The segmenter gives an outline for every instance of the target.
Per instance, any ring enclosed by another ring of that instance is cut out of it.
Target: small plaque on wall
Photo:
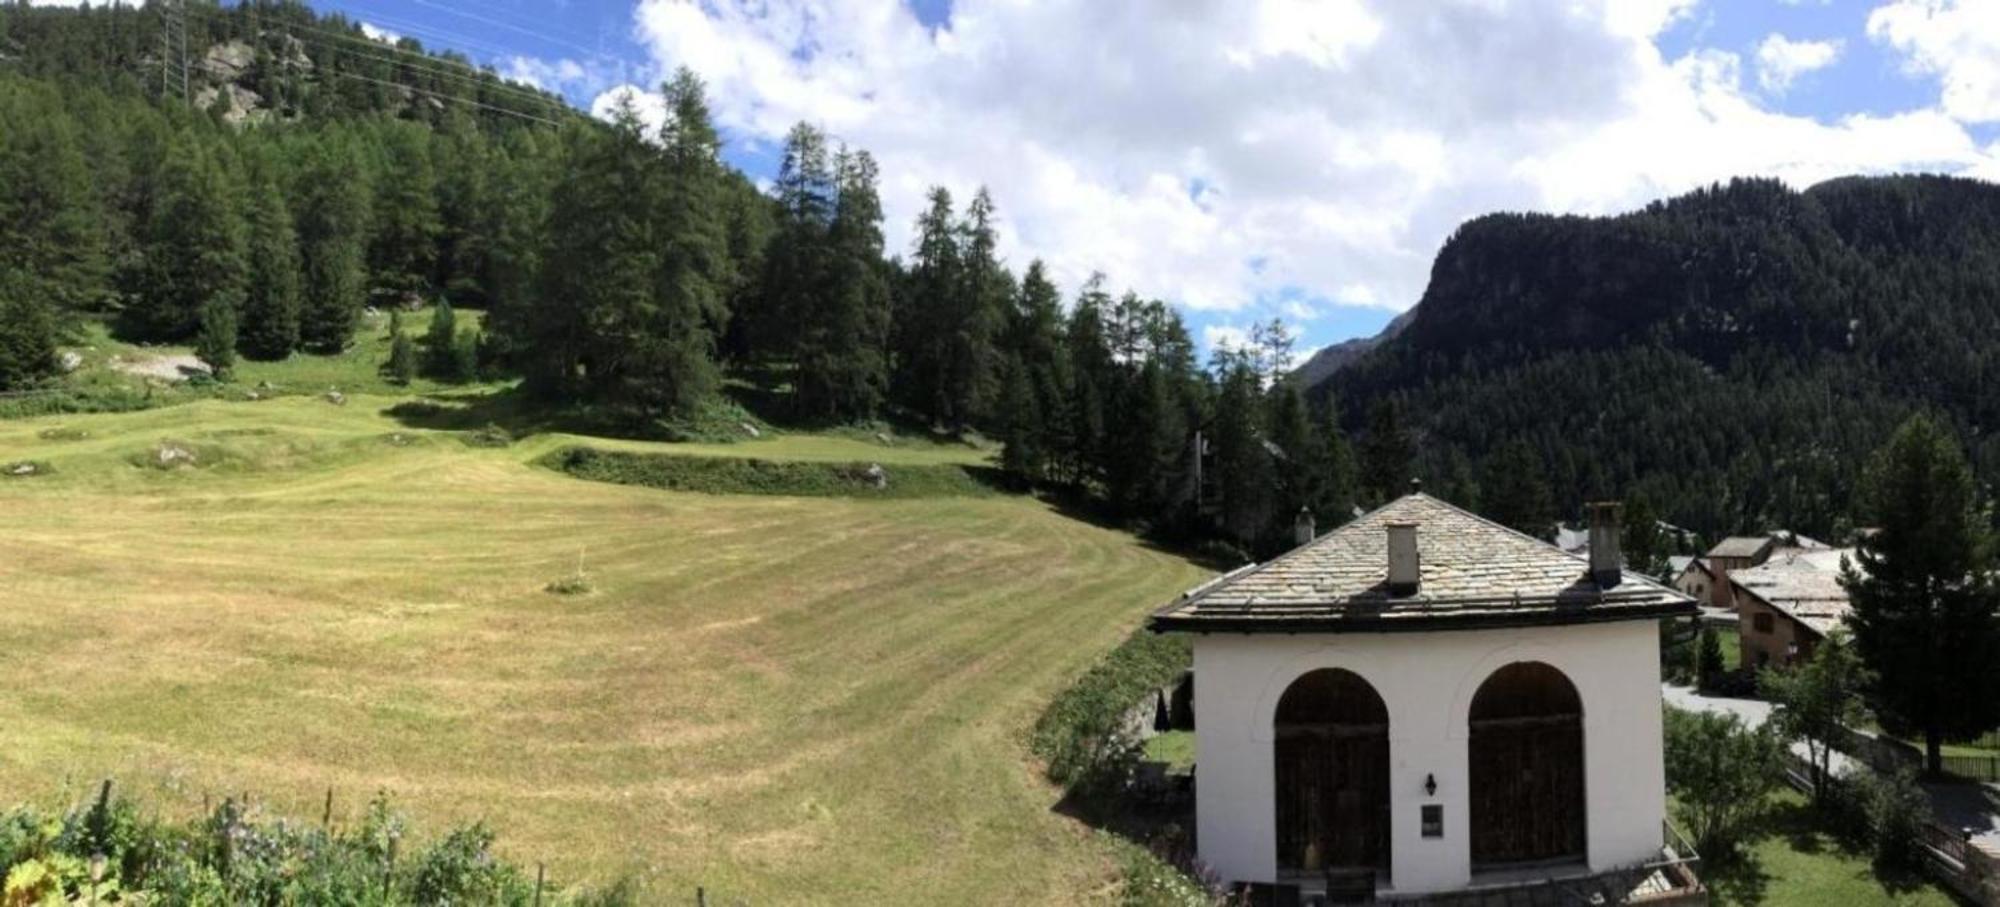
[[[1421,835],[1425,838],[1443,838],[1443,814],[1441,805],[1431,804],[1421,806]]]

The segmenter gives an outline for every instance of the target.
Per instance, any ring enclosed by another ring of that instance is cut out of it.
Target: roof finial
[[[1422,480],[1419,478],[1411,478],[1409,485],[1410,493],[1417,494],[1422,492]]]

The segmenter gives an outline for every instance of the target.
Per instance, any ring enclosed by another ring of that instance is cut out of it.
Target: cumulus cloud
[[[358,26],[365,36],[373,40],[392,45],[399,43],[404,37],[400,34],[365,21],[361,21]]]
[[[583,97],[602,96],[617,79],[611,68],[603,60],[579,61],[573,58],[550,59],[520,55],[515,55],[500,62],[496,68],[502,78],[541,90],[560,93],[574,92]]]
[[[1418,300],[1439,244],[1465,219],[1496,209],[1614,212],[1730,175],[1770,174],[1800,185],[1847,172],[1993,167],[1993,149],[1979,149],[1958,121],[1935,111],[1822,121],[1773,113],[1743,81],[1743,59],[1711,48],[1669,60],[1653,39],[1695,7],[1695,0],[1553,0],[1533,3],[1256,0],[1159,3],[1105,0],[957,0],[948,24],[928,28],[901,4],[853,0],[640,0],[634,26],[659,72],[686,64],[707,80],[715,113],[732,140],[776,143],[796,120],[811,120],[881,159],[891,249],[905,250],[926,186],[941,183],[962,199],[986,183],[1000,204],[1002,251],[1017,268],[1040,256],[1068,288],[1101,269],[1118,285],[1238,322],[1337,303],[1403,310]],[[1213,327],[1212,343],[1233,339],[1227,324]]]
[[[2000,5],[1987,0],[1896,0],[1872,10],[1866,24],[1869,37],[1905,54],[1905,68],[1912,74],[1937,76],[1941,83],[1941,105],[1945,112],[1963,123],[1987,123],[2000,121]]]
[[[1784,94],[1799,76],[1830,66],[1839,58],[1843,45],[1841,40],[1794,41],[1779,33],[1772,33],[1757,48],[1758,79],[1763,89],[1772,94]]]

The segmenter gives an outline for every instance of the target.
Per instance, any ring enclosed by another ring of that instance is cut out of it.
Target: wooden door
[[[1389,866],[1388,745],[1386,726],[1352,726],[1286,730],[1276,741],[1278,864],[1281,871],[1318,873],[1331,869],[1385,869]]]
[[[1547,664],[1517,663],[1498,670],[1476,693],[1470,715],[1468,754],[1472,861],[1475,867],[1573,860],[1587,856],[1583,726],[1580,700],[1569,680]]]

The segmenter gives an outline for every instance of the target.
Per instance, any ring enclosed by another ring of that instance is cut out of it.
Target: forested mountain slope
[[[1834,534],[1851,524],[1850,497],[1859,464],[1913,408],[1934,408],[1956,425],[1989,485],[2000,470],[2000,217],[2000,186],[1946,176],[1841,178],[1798,193],[1772,180],[1738,180],[1606,219],[1499,213],[1469,222],[1448,240],[1436,260],[1428,290],[1405,330],[1315,389],[1340,400],[1349,425],[1361,427],[1369,410],[1387,400],[1417,443],[1419,468],[1453,496],[1476,502],[1525,467],[1546,477],[1558,516],[1587,498],[1644,496],[1668,519],[1709,535],[1773,526]]]

